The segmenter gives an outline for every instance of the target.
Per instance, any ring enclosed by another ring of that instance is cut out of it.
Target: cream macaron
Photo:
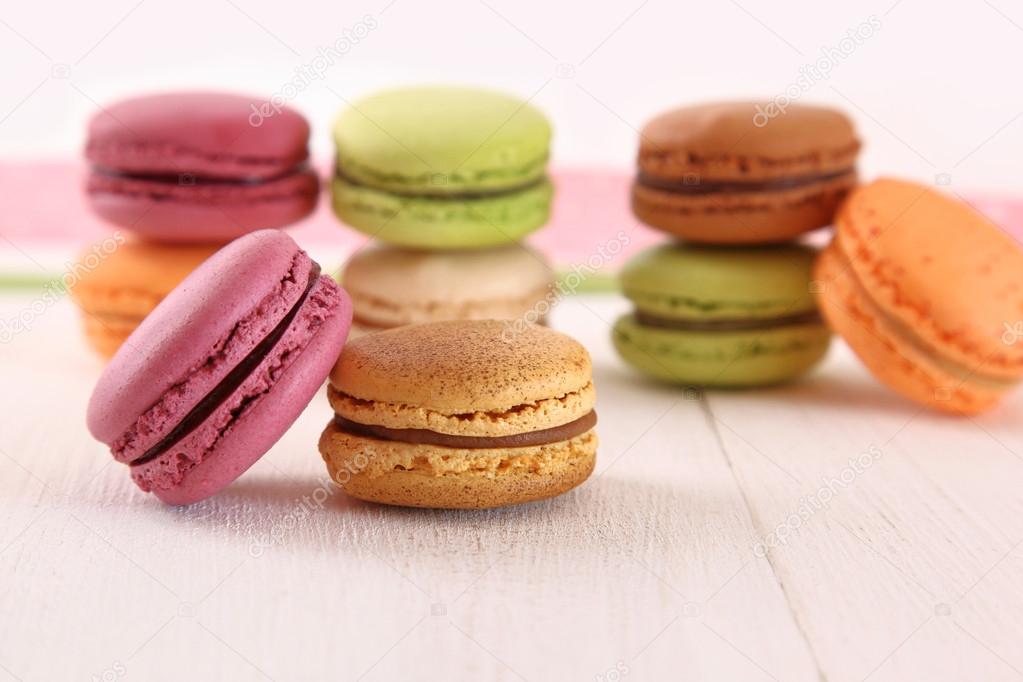
[[[356,253],[347,263],[341,278],[342,284],[352,297],[357,325],[361,333],[410,324],[459,319],[523,319],[530,322],[542,322],[553,298],[554,274],[549,262],[539,253],[526,246],[516,244],[498,248],[475,251],[421,251],[382,245],[368,247]]]
[[[505,322],[460,320],[407,326],[361,337],[347,344],[331,375],[327,394],[336,414],[321,436],[319,447],[332,479],[353,497],[381,503],[415,507],[480,509],[520,503],[556,496],[582,483],[593,471],[597,449],[595,397],[590,357],[585,349],[569,336],[531,324],[512,332]]]

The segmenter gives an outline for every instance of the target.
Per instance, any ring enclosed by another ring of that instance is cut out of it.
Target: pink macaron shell
[[[202,399],[297,303],[306,289],[313,263],[289,236],[273,229],[252,233],[227,245],[202,264],[152,311],[120,348],[105,369],[94,390],[87,409],[87,425],[94,438],[110,445],[117,443],[118,459],[129,461],[143,453]],[[232,331],[240,328],[246,333],[232,337]]]
[[[298,288],[299,278],[287,278],[280,290],[274,290],[265,297],[251,313],[239,319],[227,335],[215,344],[207,356],[190,368],[187,374],[172,386],[153,404],[138,416],[133,425],[109,444],[114,458],[127,464],[141,457],[162,439],[215,387],[274,330],[278,322],[282,322],[297,302],[296,291],[300,296],[305,287]]]
[[[191,184],[159,179],[145,179],[94,172],[88,178],[86,192],[90,206],[95,213],[111,223],[129,230],[143,237],[171,243],[203,243],[228,241],[257,230],[283,227],[296,222],[309,215],[316,207],[320,185],[318,176],[311,169],[303,169],[272,180],[256,183],[215,183],[198,181]]]
[[[238,389],[199,426],[166,452],[150,462],[132,467],[132,477],[143,490],[152,491],[165,503],[178,505],[191,504],[215,494],[242,474],[279,440],[319,390],[340,352],[350,328],[352,313],[351,303],[346,293],[327,277],[322,276],[281,340]]]
[[[200,178],[241,179],[264,179],[279,176],[308,159],[309,125],[303,116],[288,107],[272,108],[263,98],[213,92],[172,92],[123,100],[103,109],[90,120],[85,157],[98,166],[123,173],[171,176],[190,174]]]

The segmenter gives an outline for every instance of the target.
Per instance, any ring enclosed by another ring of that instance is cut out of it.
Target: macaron
[[[355,229],[395,245],[423,249],[473,249],[513,243],[544,224],[548,219],[553,191],[545,173],[552,129],[543,114],[523,100],[491,91],[457,87],[414,87],[381,92],[358,102],[341,113],[333,127],[338,159],[332,187],[334,209],[340,220]]]
[[[543,321],[553,298],[554,273],[545,257],[527,246],[517,244],[476,251],[422,251],[384,245],[371,246],[358,251],[346,265],[340,280],[353,300],[355,324],[365,330],[376,330],[411,324],[458,319],[489,319]]]
[[[110,357],[153,309],[188,275],[217,251],[218,247],[211,245],[161,244],[133,239],[111,237],[96,243],[82,252],[71,267],[70,295],[81,311],[87,341],[101,356]]]
[[[268,109],[264,100],[255,97],[211,92],[174,92],[124,100],[101,110],[89,123],[85,155],[92,166],[85,188],[91,208],[105,220],[146,237],[166,242],[224,242],[258,229],[282,227],[307,216],[315,207],[319,190],[319,178],[307,165],[309,125],[301,115],[290,108]]]
[[[510,339],[502,322],[457,320],[401,327],[357,338],[347,345],[329,377],[328,396],[336,415],[321,435],[319,448],[331,476],[349,495],[368,501],[414,507],[483,509],[558,496],[583,482],[593,471],[597,447],[595,401],[590,356],[578,342],[551,329],[530,325]]]
[[[94,438],[108,445],[115,460],[128,465],[136,485],[169,504],[186,505],[215,494],[254,464],[286,431],[324,382],[344,343],[351,319],[350,301],[342,289],[285,234],[278,230],[258,231],[232,242],[203,263],[157,306],[113,357],[97,383],[88,405],[87,425]]]
[[[783,113],[772,106],[751,102],[726,102],[679,108],[662,114],[650,121],[641,131],[637,175],[632,188],[632,212],[644,223],[686,240],[714,244],[758,244],[790,240],[803,233],[830,224],[841,201],[857,181],[856,160],[861,145],[850,120],[838,110],[792,103]]]
[[[855,190],[839,212],[834,241],[822,254],[816,268],[820,305],[828,322],[840,334],[879,380],[901,394],[925,406],[949,413],[975,414],[992,407],[1023,378],[1023,250],[1015,240],[968,205],[927,186],[886,177]]]
[[[810,287],[815,251],[799,244],[748,248],[673,244],[654,247],[637,255],[624,266],[620,275],[622,291],[636,309],[617,320],[612,335],[615,348],[626,362],[656,379],[679,384],[724,387],[753,387],[789,381],[807,372],[823,358],[829,345],[830,334],[821,319]]]

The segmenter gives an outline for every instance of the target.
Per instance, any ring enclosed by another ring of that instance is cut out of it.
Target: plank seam
[[[796,628],[805,644],[818,677],[819,682],[827,682],[827,677],[805,627],[794,607],[788,590],[771,556],[772,552],[769,548],[765,548],[764,556],[767,561],[776,582],[783,595],[787,608]],[[704,394],[703,399],[699,401],[705,417],[728,467],[730,474],[738,489],[751,524],[755,530],[759,530],[758,518],[754,511],[745,489],[738,477],[733,463],[717,425],[717,421],[712,412],[708,396]]]

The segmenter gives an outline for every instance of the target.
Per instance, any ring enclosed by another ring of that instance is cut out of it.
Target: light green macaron
[[[408,247],[435,249],[482,248],[516,241],[546,223],[554,190],[545,175],[552,129],[544,115],[525,101],[496,92],[460,87],[419,87],[385,91],[357,102],[341,113],[334,126],[338,165],[332,185],[334,210],[343,223],[387,242]]]
[[[827,351],[831,335],[819,316],[811,286],[814,250],[795,245],[754,248],[734,248],[671,244],[648,249],[627,263],[620,274],[623,293],[634,303],[635,311],[620,318],[613,329],[613,344],[624,359],[638,369],[661,380],[688,385],[742,387],[774,384],[794,379],[816,365]]]

